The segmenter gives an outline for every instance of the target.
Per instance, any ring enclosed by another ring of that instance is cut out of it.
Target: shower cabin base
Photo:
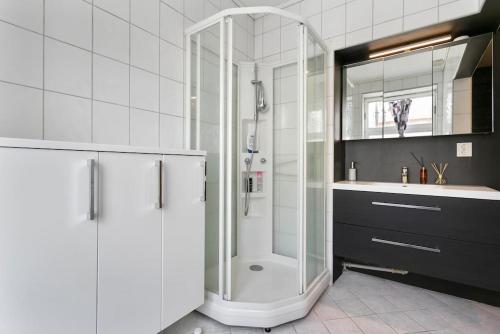
[[[205,292],[205,303],[197,310],[213,319],[230,326],[239,326],[269,328],[275,327],[285,323],[299,319],[307,315],[316,302],[328,286],[331,280],[327,269],[309,286],[307,291],[301,295],[297,295],[297,285],[296,266],[281,260],[280,257],[272,258],[259,261],[252,261],[233,258],[233,291],[237,291],[231,301],[223,300],[219,295],[209,291]],[[254,271],[250,270],[250,265],[259,265],[263,267],[263,271]]]

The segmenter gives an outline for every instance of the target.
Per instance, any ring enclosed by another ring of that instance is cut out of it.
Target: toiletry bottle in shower
[[[257,182],[256,186],[257,190],[257,192],[263,192],[263,172],[260,171],[256,173]]]
[[[357,169],[355,167],[355,161],[351,162],[351,165],[348,171],[348,181],[356,181],[357,179]]]
[[[408,184],[409,178],[409,171],[408,167],[402,167],[401,174],[401,180],[403,184]]]

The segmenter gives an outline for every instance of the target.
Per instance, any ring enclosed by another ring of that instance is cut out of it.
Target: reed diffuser
[[[447,184],[447,180],[444,176],[444,174],[447,168],[448,164],[449,163],[445,163],[443,167],[443,164],[441,163],[440,162],[439,167],[436,163],[432,163],[432,166],[437,175],[436,177],[435,184],[442,185]]]
[[[424,164],[424,160],[422,156],[420,159],[417,158],[413,152],[410,152],[419,165],[420,167],[420,174],[419,172],[420,180],[420,184],[427,184],[428,178],[428,173],[426,168]]]

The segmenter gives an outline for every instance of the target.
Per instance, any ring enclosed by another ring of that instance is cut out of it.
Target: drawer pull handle
[[[420,210],[435,211],[440,212],[442,208],[438,207],[420,206],[415,205],[399,204],[395,203],[379,202],[372,202],[372,205],[379,206],[394,207],[398,208],[415,209]]]
[[[410,244],[398,242],[386,240],[374,237],[370,240],[373,242],[391,245],[409,248],[425,251],[437,253],[438,253],[442,252],[437,248],[433,248],[422,246]]]

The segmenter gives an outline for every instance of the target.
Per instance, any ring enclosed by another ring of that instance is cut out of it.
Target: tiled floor
[[[271,334],[396,334],[410,333],[461,334],[500,334],[500,308],[495,307],[390,281],[375,277],[354,272],[346,272],[339,279],[322,297],[309,315],[305,318],[273,329]],[[229,327],[212,320],[197,312],[193,312],[170,327],[162,334],[191,334],[195,328],[201,327],[204,333],[220,334],[251,333],[263,333],[262,329],[235,327]]]

